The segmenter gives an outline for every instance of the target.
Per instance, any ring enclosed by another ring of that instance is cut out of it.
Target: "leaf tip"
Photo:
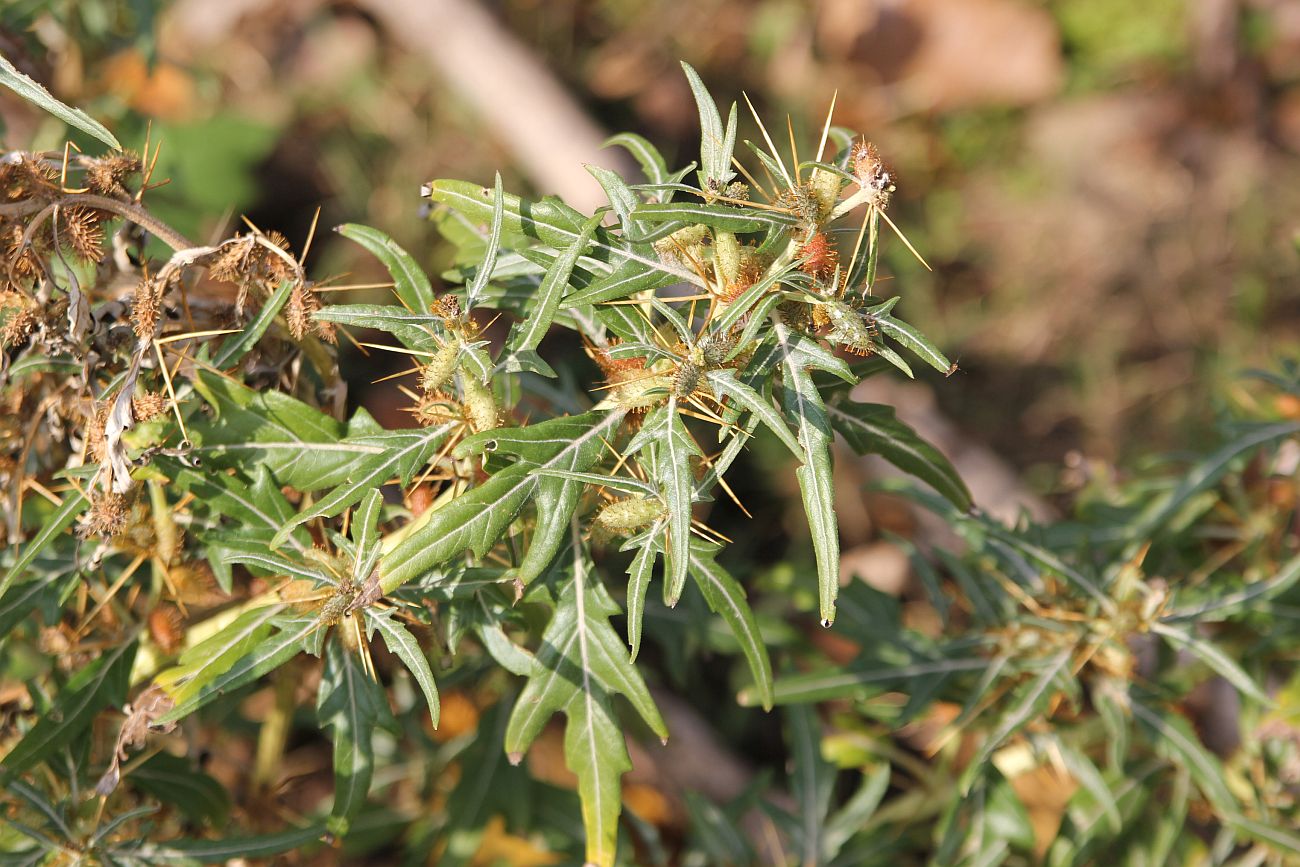
[[[523,758],[523,752],[515,751],[507,754],[508,761],[513,766],[518,766],[521,762]]]

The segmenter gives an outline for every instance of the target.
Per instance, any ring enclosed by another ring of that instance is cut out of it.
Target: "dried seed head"
[[[425,427],[430,427],[465,420],[465,415],[459,403],[452,396],[440,391],[422,394],[416,404],[409,409],[418,424]]]
[[[91,158],[88,162],[86,177],[86,184],[93,192],[107,196],[123,196],[128,194],[123,182],[142,170],[141,159],[135,153],[125,152],[124,153],[102,158]]]
[[[78,534],[83,538],[94,536],[106,538],[120,534],[126,527],[131,511],[131,504],[127,495],[114,492],[108,492],[95,499],[88,513],[83,517],[78,529]]]
[[[104,256],[106,251],[103,245],[104,235],[100,212],[84,207],[77,206],[60,210],[60,238],[67,243],[78,257],[89,262],[99,262]]]
[[[178,609],[174,605],[162,604],[151,612],[148,618],[148,627],[150,635],[155,643],[166,655],[172,655],[179,649],[184,640],[183,620]]]
[[[152,279],[145,279],[136,287],[132,304],[132,320],[134,332],[139,339],[150,339],[155,333],[161,312],[163,285]]]
[[[319,300],[300,283],[294,286],[287,303],[285,314],[290,333],[297,340],[301,340],[312,326],[312,315],[319,306]]]
[[[446,293],[436,298],[432,303],[431,312],[448,322],[459,319],[461,310],[458,297],[450,293]]]
[[[132,396],[132,411],[137,421],[142,422],[148,421],[166,412],[168,398],[164,392],[147,391],[142,394]],[[107,410],[107,403],[104,408]]]
[[[0,321],[3,325],[0,329],[0,346],[12,346],[22,343],[39,325],[40,320],[38,307],[16,292],[6,292],[0,295]]]

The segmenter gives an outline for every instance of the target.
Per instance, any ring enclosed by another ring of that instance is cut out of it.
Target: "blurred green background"
[[[151,194],[152,207],[198,238],[232,230],[239,213],[301,245],[318,204],[324,226],[359,220],[387,230],[437,274],[448,255],[419,213],[418,185],[435,176],[486,180],[500,168],[510,189],[563,195],[588,210],[602,203],[581,162],[618,160],[598,145],[609,131],[637,130],[685,163],[698,142],[694,107],[677,61],[693,63],[721,103],[747,94],[777,128],[787,113],[805,147],[812,143],[834,93],[836,121],[876,141],[899,182],[892,215],[935,269],[928,273],[897,243],[888,246],[889,291],[904,295],[903,311],[960,362],[961,373],[932,383],[939,406],[966,440],[988,445],[1040,495],[1058,491],[1062,461],[1073,451],[1104,462],[1201,444],[1217,397],[1229,394],[1235,374],[1293,348],[1300,312],[1293,242],[1300,220],[1300,7],[1285,0],[821,0],[701,0],[694,2],[399,0],[180,0],[5,0],[0,10],[0,51],[64,100],[88,109],[138,149],[149,119],[163,144],[158,173],[172,182]],[[67,131],[8,94],[0,94],[6,147],[58,148]],[[326,232],[312,248],[313,272],[358,281],[383,278],[361,250]],[[401,424],[393,392],[375,389],[357,396],[390,424]],[[378,358],[355,378],[359,384],[387,372]],[[757,136],[751,120],[743,117],[742,136]]]

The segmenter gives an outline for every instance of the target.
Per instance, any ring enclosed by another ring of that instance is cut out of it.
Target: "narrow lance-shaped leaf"
[[[697,105],[701,128],[701,172],[706,181],[711,180],[723,184],[735,176],[730,166],[736,131],[736,106],[732,106],[728,127],[725,133],[716,104],[691,64],[681,61]]]
[[[412,675],[423,693],[430,711],[432,726],[437,729],[440,719],[440,700],[433,673],[426,656],[415,637],[402,625],[392,620],[395,609],[379,610],[367,607],[364,612],[368,628],[378,631],[389,651],[395,654]]]
[[[898,420],[891,406],[840,401],[828,406],[827,413],[834,428],[842,434],[850,447],[858,454],[879,454],[891,463],[930,485],[962,511],[968,511],[972,505],[969,491],[949,461],[933,446],[924,440],[909,426]]]
[[[706,375],[710,384],[719,396],[730,397],[764,423],[796,457],[802,460],[804,455],[801,445],[773,405],[744,383],[738,380],[731,369],[724,368],[710,371]]]
[[[631,768],[622,730],[612,710],[612,695],[621,694],[628,698],[649,727],[663,739],[668,732],[639,673],[628,659],[620,638],[607,620],[619,610],[590,569],[575,523],[571,529],[574,561],[573,576],[560,591],[556,608],[537,654],[539,672],[531,677],[515,705],[505,735],[505,751],[516,764],[553,714],[562,711],[566,716],[565,747],[566,764],[577,776],[587,841],[586,861],[602,867],[614,865],[621,797],[619,778]]]
[[[1006,739],[1026,725],[1046,704],[1052,695],[1051,687],[1067,668],[1073,654],[1073,648],[1066,648],[1048,659],[1036,676],[1019,695],[1016,703],[1008,708],[996,727],[986,738],[979,751],[960,778],[959,785],[962,792],[968,792],[987,761]]]
[[[311,635],[324,627],[315,616],[280,616],[269,621],[279,631],[254,643],[240,642],[240,649],[247,648],[246,652],[213,677],[210,669],[203,671],[204,677],[194,677],[173,688],[165,687],[175,702],[175,706],[158,720],[159,723],[171,722],[189,715],[218,697],[247,684],[277,668],[300,653],[311,649]],[[196,651],[205,645],[201,644],[189,652]],[[229,660],[233,652],[224,657]],[[164,680],[161,674],[157,681]]]
[[[298,527],[318,517],[331,517],[336,516],[371,492],[375,491],[393,476],[409,475],[410,469],[403,473],[403,468],[413,468],[424,465],[438,450],[458,425],[451,422],[413,432],[407,441],[355,462],[345,482],[323,497],[310,508],[303,511],[284,524],[270,542],[273,547],[281,544]]]
[[[257,343],[264,335],[291,295],[295,285],[293,281],[286,280],[281,283],[273,295],[263,304],[256,317],[239,334],[233,335],[223,343],[213,360],[212,365],[217,368],[224,368],[241,360]]]
[[[795,225],[797,221],[793,216],[781,212],[719,204],[685,201],[665,204],[656,203],[640,205],[633,210],[631,215],[634,219],[650,222],[677,221],[689,224],[705,225],[720,231],[739,233],[761,232],[773,227],[786,227]]]
[[[1157,622],[1151,625],[1151,631],[1165,639],[1175,649],[1186,650],[1203,662],[1244,694],[1266,705],[1271,705],[1272,701],[1255,680],[1234,660],[1226,653],[1209,641],[1203,640],[1180,628],[1164,623]]]
[[[627,571],[629,578],[626,595],[628,639],[631,650],[630,660],[635,660],[639,653],[641,643],[646,594],[658,556],[660,546],[653,541],[661,530],[657,523],[649,533],[643,535]]]
[[[337,227],[336,231],[359,244],[379,259],[393,278],[395,293],[412,314],[428,314],[434,302],[434,293],[427,275],[410,254],[385,233],[367,226],[349,223]]]
[[[668,403],[654,410],[645,420],[641,429],[627,447],[627,454],[635,454],[648,447],[653,447],[655,480],[659,483],[661,496],[667,509],[665,554],[666,558],[665,601],[674,606],[680,597],[689,568],[689,549],[694,479],[689,458],[702,456],[701,451],[679,417],[676,395],[670,395]]]
[[[601,145],[607,147],[616,145],[625,148],[639,163],[648,181],[653,184],[664,184],[669,176],[664,159],[657,148],[643,137],[634,133],[625,132],[612,136]]]
[[[512,234],[536,238],[547,245],[560,250],[567,247],[579,236],[583,218],[574,219],[570,209],[562,210],[550,202],[528,202],[507,194],[504,198],[503,227]],[[592,238],[596,258],[614,265],[632,261],[646,270],[657,271],[661,275],[703,286],[701,278],[686,269],[662,261],[652,252],[645,252],[598,228]],[[491,189],[464,181],[443,179],[431,182],[427,187],[427,194],[434,201],[452,208],[476,223],[487,223],[492,216]]]
[[[715,560],[720,548],[698,540],[693,540],[691,548],[691,575],[699,587],[710,609],[724,618],[736,639],[747,661],[755,682],[754,693],[765,710],[770,710],[773,704],[773,680],[771,664],[766,645],[759,630],[744,589],[734,577]]]
[[[775,343],[774,348],[782,368],[782,393],[785,412],[792,419],[805,461],[796,471],[817,561],[820,617],[824,627],[834,623],[839,576],[839,540],[834,505],[831,451],[833,436],[822,399],[809,372],[810,367],[828,371],[852,381],[852,375],[845,364],[808,339],[792,332],[777,314],[773,314]]]
[[[494,268],[500,246],[504,209],[504,196],[501,177],[498,172],[495,177],[492,212],[492,217],[485,254],[473,279],[466,291],[465,309],[470,310],[476,305],[486,288]]]
[[[569,280],[578,259],[586,249],[595,230],[600,222],[600,216],[594,216],[584,223],[577,239],[558,256],[546,274],[536,293],[534,305],[519,324],[511,340],[511,348],[518,352],[533,350],[539,345],[550,327],[562,298],[569,286]]]
[[[317,715],[322,726],[333,729],[335,790],[330,827],[335,834],[343,835],[364,804],[374,772],[373,729],[389,715],[386,696],[382,688],[366,674],[357,655],[344,647],[341,640],[328,641],[318,698]]]
[[[12,90],[22,97],[74,127],[87,133],[102,142],[117,150],[122,150],[121,145],[110,131],[83,111],[72,107],[58,100],[41,85],[20,71],[4,56],[0,54],[0,84]]]
[[[913,327],[888,315],[881,315],[875,319],[881,331],[886,335],[911,351],[932,367],[946,375],[950,374],[955,370],[955,366],[936,346]]]
[[[89,501],[79,489],[66,494],[63,501],[55,512],[44,520],[39,531],[26,545],[0,581],[0,597],[2,597],[16,579],[20,577],[42,551],[71,525],[81,512],[89,506]]]
[[[260,835],[227,837],[211,840],[174,841],[160,844],[146,843],[133,850],[133,854],[146,859],[148,863],[227,863],[234,859],[266,858],[292,850],[298,850],[322,840],[327,830],[322,822],[300,828]]]
[[[383,504],[383,496],[377,488],[367,494],[353,515],[350,524],[352,539],[356,547],[356,557],[352,576],[355,583],[362,586],[370,576],[379,555],[379,542],[378,525]]]

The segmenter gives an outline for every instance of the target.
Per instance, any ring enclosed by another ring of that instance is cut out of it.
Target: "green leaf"
[[[272,614],[265,617],[265,608],[247,613],[226,629],[183,654],[178,667],[161,673],[154,681],[165,689],[176,705],[159,719],[159,723],[172,722],[189,715],[215,699],[257,679],[282,665],[310,647],[310,636],[323,627],[316,616],[282,615],[275,612],[280,606],[270,606]]]
[[[766,645],[760,633],[752,611],[747,601],[744,588],[729,572],[716,562],[716,556],[721,548],[693,539],[690,552],[691,573],[711,610],[724,618],[741,648],[755,681],[754,693],[765,710],[770,710],[774,702],[772,668]]]
[[[640,202],[635,193],[617,173],[603,167],[589,164],[584,167],[600,184],[604,190],[614,212],[618,217],[624,236],[639,234],[639,228],[630,213]]]
[[[1187,769],[1205,796],[1221,814],[1236,815],[1237,801],[1226,784],[1222,765],[1201,743],[1185,719],[1148,705],[1138,697],[1130,695],[1130,708],[1133,716],[1150,734],[1159,752]]]
[[[761,420],[796,457],[803,460],[804,453],[801,445],[773,405],[744,383],[737,379],[734,370],[724,368],[708,371],[706,377],[716,393],[720,396],[730,397]]]
[[[561,301],[561,308],[568,308],[599,304],[628,297],[641,292],[653,292],[677,282],[680,278],[676,275],[648,266],[643,262],[629,258],[610,272],[599,277],[586,287],[567,296]]]
[[[507,194],[504,198],[503,230],[514,236],[534,238],[555,249],[565,249],[580,236],[583,218],[568,208],[560,208],[552,201],[528,202]],[[646,268],[682,281],[703,287],[703,281],[691,271],[660,261],[657,256],[641,251],[601,228],[593,233],[592,242],[597,260],[623,263],[622,260],[634,261]],[[428,185],[429,198],[454,209],[473,222],[483,224],[491,220],[492,208],[487,203],[493,194],[491,189],[463,181],[453,180],[435,180]]]
[[[1231,657],[1212,643],[1201,639],[1183,630],[1168,624],[1158,622],[1151,625],[1151,631],[1165,639],[1176,650],[1186,650],[1199,659],[1230,683],[1242,693],[1267,706],[1271,706],[1273,702],[1255,680]]]
[[[786,709],[787,732],[786,737],[791,755],[791,792],[796,804],[798,824],[791,828],[801,864],[810,865],[825,863],[823,859],[823,836],[833,793],[835,778],[834,768],[821,755],[821,736],[814,710],[801,705]]]
[[[1017,732],[1041,712],[1053,695],[1051,688],[1068,668],[1075,648],[1068,647],[1047,660],[1038,674],[1019,694],[1015,704],[1009,706],[996,727],[987,737],[959,780],[958,786],[963,793],[967,793],[991,756],[1010,736]]]
[[[882,315],[875,318],[880,330],[886,335],[911,351],[932,367],[946,375],[951,374],[955,368],[946,356],[925,337],[910,325],[887,315]]]
[[[1253,603],[1271,599],[1285,592],[1300,581],[1300,555],[1288,561],[1273,578],[1251,583],[1239,591],[1223,594],[1220,588],[1212,587],[1212,597],[1209,601],[1193,606],[1181,606],[1162,619],[1165,623],[1186,622],[1204,623],[1221,621],[1228,618],[1254,609]]]
[[[554,614],[544,634],[537,658],[540,669],[528,682],[515,705],[505,735],[505,750],[516,765],[552,715],[560,711],[566,715],[565,752],[567,765],[577,776],[587,840],[586,855],[588,862],[606,867],[614,864],[621,796],[619,779],[631,766],[622,729],[613,713],[612,696],[618,693],[628,698],[651,730],[666,740],[666,728],[639,673],[629,661],[618,636],[607,619],[619,611],[591,570],[577,538],[573,578],[561,589]]]
[[[443,318],[432,313],[413,313],[400,306],[364,304],[338,304],[325,307],[317,312],[315,318],[356,328],[367,328],[379,330],[391,334],[407,348],[421,352],[436,352],[439,345],[435,336],[442,328]]]
[[[634,454],[653,446],[654,468],[653,477],[660,487],[660,495],[667,509],[665,556],[666,560],[665,601],[671,606],[676,604],[684,587],[689,567],[689,550],[694,478],[690,458],[703,456],[697,444],[682,422],[678,413],[676,395],[670,395],[667,405],[655,408],[645,419],[641,428],[627,447],[627,454]]]
[[[504,196],[501,177],[498,171],[495,177],[493,197],[492,214],[485,253],[473,279],[466,289],[466,299],[464,309],[468,311],[476,306],[487,285],[495,266],[500,246],[504,213]]]
[[[633,219],[650,222],[679,221],[687,225],[696,224],[708,226],[716,230],[734,233],[751,233],[792,226],[797,222],[795,217],[781,212],[698,202],[677,202],[662,204],[643,204],[632,210]]]
[[[144,792],[161,801],[174,806],[191,821],[208,823],[219,828],[225,825],[231,806],[230,797],[224,785],[211,776],[199,770],[191,760],[163,752],[153,756],[130,772],[125,779],[131,787]]]
[[[410,312],[417,314],[428,314],[432,307],[435,297],[428,277],[411,256],[387,234],[367,226],[349,223],[335,228],[340,234],[358,243],[378,258],[393,278],[395,292]]]
[[[875,685],[904,684],[910,680],[930,676],[982,670],[990,664],[984,657],[968,656],[924,660],[902,665],[895,665],[876,661],[870,664],[856,665],[849,670],[837,668],[804,674],[784,676],[776,680],[773,691],[774,704],[787,704],[808,703],[840,698],[860,698],[869,694]],[[749,690],[743,690],[739,697],[740,703],[747,706],[759,704],[761,699]]]
[[[653,184],[661,184],[666,182],[669,174],[664,159],[657,148],[643,137],[634,133],[626,132],[609,137],[601,147],[620,146],[626,149],[639,163],[647,180]]]
[[[385,690],[363,670],[360,657],[343,646],[342,641],[336,639],[327,643],[323,673],[318,694],[317,715],[321,726],[333,729],[335,790],[330,827],[338,834],[343,834],[364,805],[373,775],[374,759],[372,736],[375,727],[390,716]]]
[[[1191,498],[1216,482],[1238,456],[1270,442],[1300,434],[1300,422],[1285,422],[1257,426],[1227,444],[1191,468],[1176,488],[1165,496],[1156,500],[1135,520],[1129,524],[1127,536],[1133,546],[1144,545],[1171,519],[1176,515]]]
[[[421,689],[430,710],[432,725],[436,730],[440,720],[440,700],[433,674],[427,658],[414,636],[403,626],[391,618],[396,609],[379,610],[367,608],[364,613],[368,628],[377,630],[383,638],[385,645],[408,669]]]
[[[782,367],[782,404],[796,431],[804,462],[796,471],[817,561],[820,617],[824,627],[834,623],[839,577],[839,542],[835,511],[831,451],[833,436],[824,404],[809,372],[809,368],[820,369],[853,379],[847,366],[810,340],[794,332],[774,313],[775,354]]]
[[[569,280],[578,259],[588,247],[591,237],[601,220],[599,215],[585,221],[577,239],[560,254],[547,272],[535,296],[535,304],[520,323],[511,339],[510,346],[515,351],[535,350],[549,329],[559,307],[561,299],[569,288]]]
[[[288,300],[295,286],[294,281],[283,281],[272,296],[263,304],[256,317],[239,334],[233,335],[224,341],[213,360],[212,365],[217,368],[224,368],[241,360],[257,343],[264,335]]]
[[[355,461],[350,468],[345,482],[282,526],[271,542],[272,547],[278,546],[298,527],[318,517],[334,517],[359,501],[369,492],[374,492],[395,475],[407,482],[419,467],[424,466],[437,452],[459,424],[451,422],[435,427],[412,430],[404,443],[383,449],[380,453]]]
[[[912,428],[897,419],[894,408],[884,405],[839,401],[828,406],[827,413],[833,426],[857,454],[879,454],[900,469],[921,479],[963,511],[969,511],[973,506],[969,491],[951,463],[933,446],[918,436]]]
[[[160,844],[145,843],[133,850],[134,854],[147,859],[149,863],[184,863],[197,861],[203,863],[225,863],[235,859],[262,859],[321,842],[326,832],[324,823],[317,823],[300,828],[263,835],[227,837],[214,840],[174,841]]]
[[[70,125],[86,133],[117,150],[122,150],[121,145],[110,131],[83,111],[72,107],[58,100],[41,85],[15,68],[8,59],[0,54],[0,84],[12,90],[25,99]]]
[[[520,461],[493,474],[487,482],[465,493],[433,512],[427,524],[407,535],[380,561],[381,585],[386,593],[468,549],[481,558],[490,549],[531,499],[543,490],[554,509],[538,511],[538,523],[531,545],[538,550],[529,569],[548,552],[547,561],[559,549],[570,514],[560,515],[557,508],[576,508],[577,497],[566,492],[575,485],[580,490],[583,483],[532,473],[538,468],[584,471],[605,453],[605,441],[622,421],[623,412],[595,412],[577,416],[563,417],[522,428],[501,428],[468,438],[456,447],[456,456],[465,457],[492,445],[499,454],[515,454]]]
[[[72,742],[88,729],[99,711],[109,705],[121,705],[125,700],[138,642],[131,640],[118,644],[80,670],[59,692],[53,706],[0,761],[0,782],[4,782],[47,758]]]
[[[681,64],[688,80],[698,108],[701,130],[701,173],[705,179],[725,183],[736,174],[731,169],[731,160],[735,140],[737,121],[736,105],[732,106],[727,129],[725,133],[716,104],[697,73],[691,65],[682,60]]]
[[[636,552],[627,570],[629,578],[626,596],[628,639],[631,650],[630,659],[634,661],[638,655],[641,643],[646,594],[660,547],[651,541],[661,529],[656,525],[637,547]]]
[[[0,581],[0,597],[1,599],[16,579],[22,575],[44,549],[64,532],[89,505],[89,501],[80,490],[74,490],[67,493],[59,507],[52,514],[45,518],[39,531],[26,545]]]

